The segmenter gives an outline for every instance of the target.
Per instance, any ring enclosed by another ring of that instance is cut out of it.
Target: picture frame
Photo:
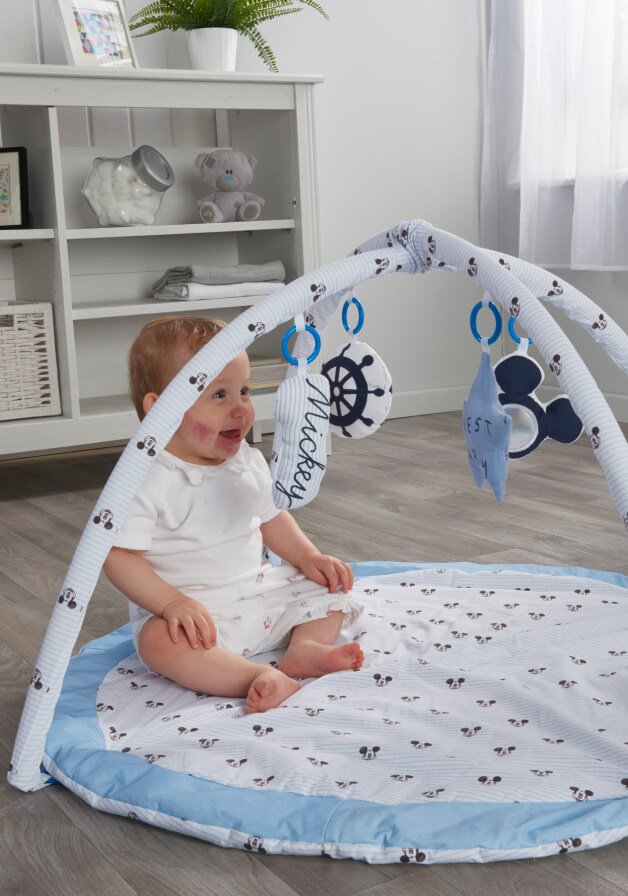
[[[19,229],[25,229],[30,227],[28,203],[27,162],[27,156],[25,147],[0,147],[0,230]]]
[[[137,68],[138,64],[128,26],[128,22],[122,0],[53,0],[57,7],[66,57],[69,63],[79,66],[117,68]]]

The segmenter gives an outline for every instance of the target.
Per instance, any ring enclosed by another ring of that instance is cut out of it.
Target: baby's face
[[[254,411],[249,392],[250,374],[249,360],[246,352],[242,352],[228,364],[212,382],[206,385],[202,394],[195,403],[185,414],[180,426],[167,447],[168,451],[185,461],[200,464],[219,464],[236,454],[243,439],[252,426],[254,419]]]

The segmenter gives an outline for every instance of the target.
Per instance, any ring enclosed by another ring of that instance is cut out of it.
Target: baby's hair
[[[152,392],[160,394],[184,365],[197,351],[214,337],[226,325],[222,321],[210,318],[198,317],[167,317],[153,320],[144,326],[134,341],[130,349],[128,362],[129,372],[130,395],[140,420],[144,418],[143,400],[145,395]]]

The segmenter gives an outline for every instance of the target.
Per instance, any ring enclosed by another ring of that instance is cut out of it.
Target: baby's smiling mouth
[[[241,431],[238,427],[238,429],[234,429],[224,430],[219,433],[224,438],[231,440],[241,439]]]

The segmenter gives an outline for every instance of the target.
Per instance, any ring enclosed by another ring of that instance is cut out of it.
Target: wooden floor
[[[53,457],[35,462],[0,464],[0,820],[0,895],[5,896],[169,896],[203,894],[300,896],[457,896],[626,896],[628,892],[628,841],[603,849],[543,859],[485,865],[371,866],[358,862],[282,856],[260,856],[218,847],[95,811],[58,785],[28,795],[9,788],[4,778],[27,685],[54,600],[89,513],[118,456],[111,452],[87,456]],[[353,560],[524,562],[606,569],[628,574],[627,537],[587,438],[570,447],[546,443],[528,458],[511,462],[505,500],[497,505],[488,489],[477,491],[468,469],[458,413],[389,421],[377,434],[363,441],[336,440],[321,493],[313,505],[295,513],[301,525],[322,550]],[[127,621],[126,602],[103,580],[89,608],[79,644],[104,634]],[[264,437],[263,451],[268,456],[271,437]]]

